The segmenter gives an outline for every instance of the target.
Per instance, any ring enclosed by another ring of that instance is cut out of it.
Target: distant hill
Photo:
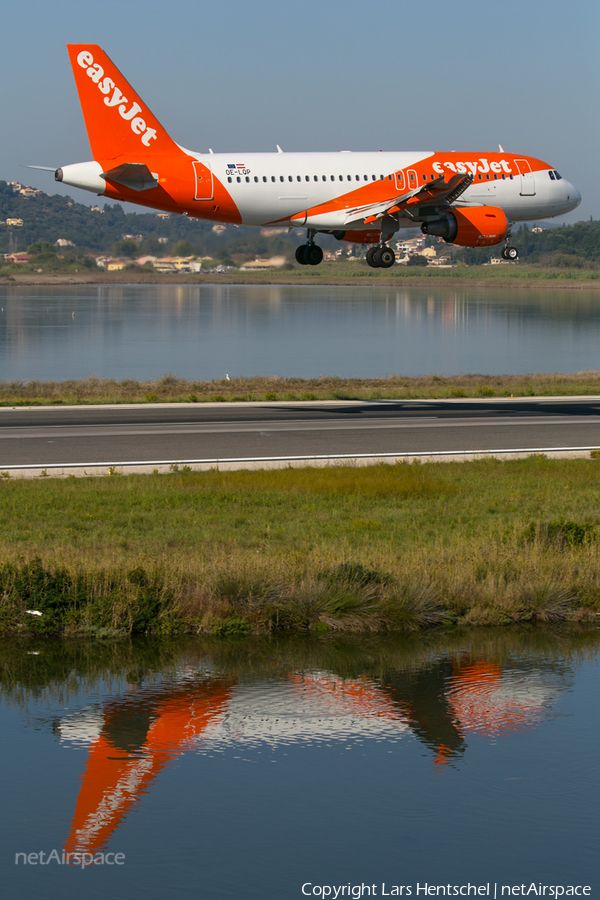
[[[102,198],[97,198],[102,211],[96,211],[63,195],[50,195],[40,192],[27,197],[19,192],[19,187],[0,180],[0,253],[22,251],[35,242],[42,240],[53,244],[60,238],[70,241],[83,253],[110,252],[113,244],[125,235],[141,235],[143,240],[167,238],[169,245],[185,239],[202,254],[209,255],[220,252],[263,253],[271,250],[272,239],[261,235],[259,229],[230,226],[224,230],[213,231],[213,223],[190,219],[186,216],[172,215],[165,219],[154,213],[125,213],[120,205],[102,204]],[[5,225],[7,218],[21,219],[24,225],[12,227]]]
[[[62,195],[49,195],[41,192],[25,197],[15,185],[0,180],[0,253],[20,251],[40,240],[54,243],[61,238],[72,242],[82,253],[109,253],[114,243],[127,235],[142,236],[143,242],[167,237],[169,247],[181,240],[187,240],[200,255],[224,257],[228,254],[263,255],[286,254],[290,259],[301,238],[284,232],[264,234],[257,228],[230,226],[213,231],[213,224],[172,214],[166,219],[155,213],[125,213],[120,205],[104,204],[99,212]],[[540,225],[544,230],[537,234],[525,225],[516,228],[512,238],[524,262],[571,266],[600,265],[600,221],[594,221],[559,227]],[[498,256],[501,247],[475,249],[452,247],[453,258],[472,264],[487,262],[491,256]],[[338,242],[323,235],[319,241],[323,246],[340,247]],[[7,218],[21,219],[24,225],[12,227],[5,225]],[[435,238],[427,241],[437,247]]]

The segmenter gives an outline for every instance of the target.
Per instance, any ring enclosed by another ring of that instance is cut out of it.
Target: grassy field
[[[0,381],[0,406],[189,402],[307,401],[322,400],[439,399],[501,397],[600,395],[600,372],[591,371],[569,374],[481,375],[477,374],[413,377],[395,376],[368,379],[325,377],[311,379],[268,377],[249,377],[210,381],[191,381],[165,374],[160,380],[143,382],[132,379],[116,380],[95,377],[66,381]]]
[[[452,286],[470,286],[490,284],[496,287],[600,288],[600,268],[570,268],[520,264],[473,266],[459,265],[449,268],[395,266],[391,269],[371,269],[364,260],[345,260],[341,261],[327,261],[317,267],[291,266],[285,268],[252,272],[233,269],[226,273],[186,274],[162,274],[139,267],[113,272],[82,270],[70,273],[24,272],[15,265],[5,267],[0,273],[0,284],[112,284],[333,284],[348,285],[364,283],[415,285],[439,282]]]
[[[279,630],[344,631],[410,630],[433,625],[479,625],[600,619],[600,460],[553,460],[535,456],[528,460],[290,470],[189,473],[149,476],[139,475],[81,479],[1,480],[2,560],[0,567],[0,633],[36,632],[99,636],[127,632],[230,634]]]

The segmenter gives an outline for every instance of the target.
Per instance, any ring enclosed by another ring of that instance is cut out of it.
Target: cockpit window
[[[562,180],[562,176],[557,172],[559,171],[554,170],[554,173],[556,177],[556,180]]]
[[[548,173],[551,180],[555,181],[555,176],[553,171],[551,169]]]

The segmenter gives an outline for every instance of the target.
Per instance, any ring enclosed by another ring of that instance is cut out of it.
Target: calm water
[[[2,754],[1,881],[6,898],[62,900],[81,898],[299,898],[321,885],[374,885],[382,897],[381,885],[409,885],[415,898],[417,884],[489,885],[499,884],[589,885],[598,897],[600,633],[540,631],[466,633],[452,637],[262,640],[110,643],[6,642],[2,644],[0,735]],[[63,853],[122,854],[121,865],[69,866],[57,863]],[[57,851],[52,863],[15,863],[16,853],[45,853],[44,860]]]
[[[0,287],[0,380],[81,378],[91,374],[119,378],[155,378],[169,372],[191,379],[220,379],[226,375],[267,375],[314,377],[321,375],[360,376],[478,373],[568,372],[600,368],[600,292],[569,290],[564,291],[456,289],[433,286],[412,288],[364,287],[222,286],[203,285],[52,288]]]

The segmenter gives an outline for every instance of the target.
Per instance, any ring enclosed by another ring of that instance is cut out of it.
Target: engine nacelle
[[[458,208],[442,213],[439,218],[425,222],[420,226],[423,234],[441,237],[448,243],[469,247],[484,247],[499,244],[504,240],[508,227],[508,220],[503,210],[499,208],[490,206],[483,206],[470,208]]]

